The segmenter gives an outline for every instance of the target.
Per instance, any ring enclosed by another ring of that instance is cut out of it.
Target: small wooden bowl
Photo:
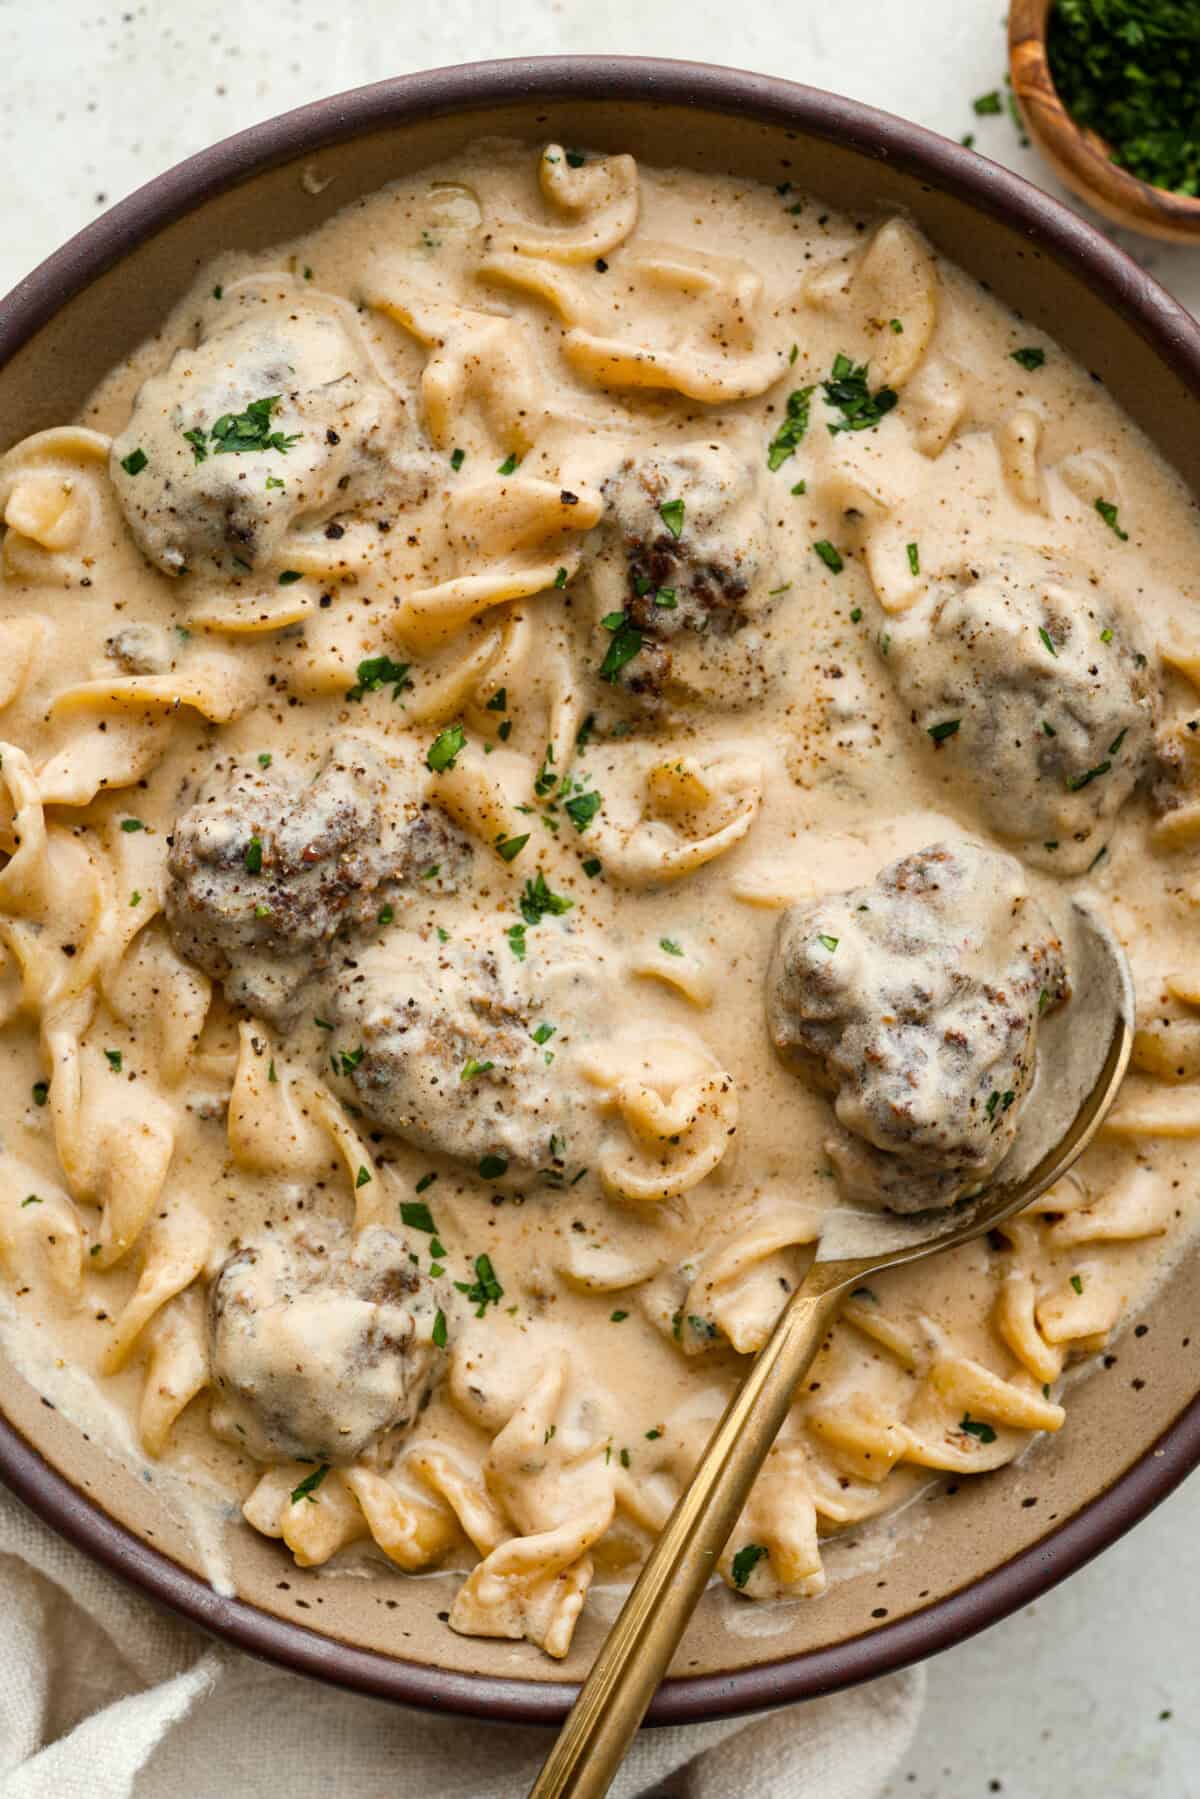
[[[1145,183],[1111,161],[1107,144],[1094,132],[1078,125],[1066,109],[1055,88],[1049,66],[1046,39],[1052,0],[1011,0],[1008,29],[1010,70],[1013,90],[1032,140],[1066,186],[1115,223],[1145,235],[1174,242],[1200,243],[1200,200]]]

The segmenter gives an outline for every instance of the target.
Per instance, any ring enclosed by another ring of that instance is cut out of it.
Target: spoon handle
[[[660,1682],[743,1507],[751,1487],[787,1415],[797,1385],[815,1357],[855,1266],[815,1263],[782,1312],[771,1335],[724,1414],[599,1653],[555,1745],[529,1795],[529,1799],[597,1799],[606,1792]]]

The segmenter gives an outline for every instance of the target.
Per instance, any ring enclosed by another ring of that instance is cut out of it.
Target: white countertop
[[[484,57],[613,50],[736,64],[835,89],[957,136],[974,129],[978,150],[1053,188],[1032,151],[1022,149],[1008,117],[973,119],[971,98],[1000,85],[1005,65],[1003,7],[992,0],[813,0],[745,0],[735,9],[714,0],[604,0],[507,0],[485,8],[460,0],[420,8],[386,0],[192,0],[106,0],[0,0],[0,161],[5,170],[0,293],[106,206],[180,158],[242,127],[306,101],[390,74]],[[1192,1482],[1105,1556],[1025,1611],[931,1664],[929,1706],[915,1750],[886,1792],[898,1799],[965,1799],[1001,1792],[1013,1799],[1196,1799],[1200,1792],[1200,1635],[1195,1617],[1200,1584],[1200,1482]],[[1192,310],[1200,310],[1200,250],[1127,244]]]

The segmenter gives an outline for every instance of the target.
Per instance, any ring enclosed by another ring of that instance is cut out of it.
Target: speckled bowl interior
[[[0,444],[71,417],[104,371],[154,329],[206,259],[232,246],[254,249],[305,231],[348,202],[487,133],[567,141],[810,188],[848,212],[905,211],[941,249],[1060,341],[1108,385],[1163,452],[1200,491],[1200,331],[1144,274],[1074,216],[1013,176],[937,137],[844,100],[763,78],[678,64],[603,57],[482,65],[389,81],[275,120],[184,164],[102,218],[0,305]],[[661,1723],[748,1710],[865,1678],[954,1642],[1035,1595],[1113,1539],[1200,1461],[1200,1328],[1195,1263],[1185,1258],[1138,1324],[1072,1393],[1067,1428],[1012,1467],[976,1480],[933,1486],[905,1515],[830,1553],[831,1589],[824,1598],[762,1611],[723,1592],[707,1594],[652,1716]],[[568,1660],[554,1666],[528,1645],[459,1638],[443,1622],[451,1589],[446,1577],[335,1579],[297,1570],[281,1547],[246,1529],[235,1534],[236,1601],[221,1600],[201,1581],[194,1547],[148,1485],[101,1452],[8,1369],[0,1375],[0,1475],[67,1536],[211,1630],[307,1672],[409,1703],[547,1723],[561,1716],[603,1630],[589,1609]]]

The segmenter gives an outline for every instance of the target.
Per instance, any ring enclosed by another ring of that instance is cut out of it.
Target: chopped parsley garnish
[[[675,539],[679,539],[682,533],[685,517],[685,504],[683,499],[673,499],[663,503],[659,508],[660,517]]]
[[[486,1154],[481,1159],[478,1165],[478,1171],[481,1177],[487,1180],[499,1179],[507,1172],[508,1162],[506,1158],[497,1154]]]
[[[268,1082],[271,1084],[278,1084],[278,1078],[274,1059],[269,1060],[268,1073]]]
[[[960,1430],[975,1437],[984,1445],[995,1443],[997,1434],[994,1428],[986,1422],[972,1419],[969,1413],[965,1413],[960,1423]]]
[[[330,1464],[322,1463],[316,1470],[305,1478],[291,1493],[291,1504],[298,1504],[302,1499],[317,1504],[314,1495],[330,1471]]]
[[[209,436],[215,454],[276,451],[284,455],[299,439],[299,434],[288,435],[270,429],[271,416],[281,400],[279,395],[263,397],[249,403],[243,412],[236,414],[223,414],[212,426]],[[188,432],[188,437],[195,448],[195,435]]]
[[[513,861],[529,841],[529,832],[514,838],[501,837],[497,839],[495,846],[498,854],[507,862]]]
[[[717,1326],[703,1317],[689,1313],[687,1321],[693,1333],[700,1338],[711,1340],[716,1338],[718,1334]]]
[[[426,762],[432,772],[444,772],[454,768],[458,754],[465,748],[466,734],[462,724],[458,723],[443,729],[434,740],[427,753]]]
[[[906,552],[909,569],[912,575],[917,576],[920,572],[919,546],[915,543],[907,543]]]
[[[1106,628],[1100,632],[1100,638],[1103,643],[1108,644],[1113,641],[1114,633],[1111,628]]]
[[[939,745],[957,733],[961,724],[962,720],[957,718],[942,721],[928,728],[928,734],[935,743]]]
[[[1124,727],[1108,747],[1108,754],[1112,756],[1118,753],[1127,734],[1128,727]]]
[[[526,960],[527,947],[526,936],[527,926],[523,923],[517,923],[507,929],[506,934],[510,949],[516,958],[520,961]]]
[[[499,687],[486,703],[486,710],[502,713],[507,712],[507,690],[505,686]]]
[[[302,574],[299,570],[289,569],[281,572],[278,578],[278,584],[286,586],[296,583],[302,579]]]
[[[120,828],[124,832],[130,834],[142,831],[146,829],[143,821],[134,817],[127,817],[122,819]]]
[[[1044,646],[1051,655],[1057,658],[1058,653],[1053,640],[1049,632],[1046,627],[1042,626],[1038,628],[1038,634]]]
[[[515,453],[510,453],[500,465],[498,465],[497,472],[505,476],[513,474],[516,470],[518,466],[518,460]]]
[[[889,327],[894,334],[902,334],[904,329],[903,322],[898,318],[893,317],[889,321]]]
[[[577,832],[582,833],[587,829],[601,808],[603,801],[600,792],[593,790],[576,795],[564,802],[564,809],[570,818]]]
[[[852,1290],[850,1297],[854,1299],[864,1300],[870,1303],[879,1304],[878,1297],[874,1290],[867,1286],[861,1286]]]
[[[857,623],[861,621],[863,614],[861,608],[856,607],[851,610],[849,617],[852,623]]]
[[[257,759],[259,766],[265,770],[271,766],[273,758],[271,752],[262,752],[258,754]]]
[[[1043,734],[1048,737],[1053,738],[1057,736],[1057,732],[1055,728],[1050,725],[1048,721],[1042,720],[1042,727]]]
[[[568,572],[566,566],[561,566],[557,569],[553,587],[557,589],[562,589],[566,587],[568,578]]]
[[[740,1590],[744,1588],[754,1569],[760,1561],[767,1557],[768,1551],[765,1546],[754,1543],[748,1543],[738,1550],[732,1559],[731,1570],[735,1587]]]
[[[32,1096],[35,1106],[43,1107],[47,1104],[49,1089],[49,1082],[45,1080],[39,1080],[32,1085]]]
[[[1100,497],[1094,500],[1094,508],[1105,523],[1121,541],[1128,541],[1128,534],[1120,525],[1118,519],[1118,506]]]
[[[660,1439],[664,1433],[662,1426],[657,1426],[647,1430],[644,1434],[646,1439],[652,1441]]]
[[[140,446],[121,459],[121,467],[131,477],[138,475],[147,466],[148,458]]]
[[[1068,791],[1076,792],[1081,790],[1110,771],[1112,764],[1110,760],[1106,759],[1081,775],[1067,777],[1066,784]]]
[[[314,1015],[313,1022],[316,1027],[327,1032],[331,1032],[335,1029],[332,1022],[319,1015]]]
[[[1028,371],[1033,371],[1043,366],[1045,359],[1045,351],[1041,348],[1036,346],[1021,347],[1011,353],[1011,358]]]
[[[614,1310],[610,1315],[610,1321],[617,1323],[625,1321],[630,1315],[626,1310]]]
[[[819,558],[832,573],[836,574],[842,572],[844,565],[844,561],[841,555],[832,543],[827,540],[820,540],[813,543],[812,548]]]
[[[597,877],[602,871],[602,861],[598,858],[592,857],[584,861],[582,865],[583,872],[591,878]]]
[[[839,944],[839,939],[830,935],[822,934],[818,934],[818,940],[829,953],[835,952]]]
[[[972,104],[974,113],[978,116],[986,116],[1001,115],[1003,108],[1002,98],[999,90],[992,90],[975,98]]]
[[[1083,1288],[1082,1277],[1078,1274],[1073,1274],[1070,1278],[1070,1284],[1077,1295],[1081,1295]]]
[[[582,167],[585,163],[586,159],[584,153],[572,150],[567,150],[565,154],[566,160],[569,167],[574,168]]]
[[[344,1051],[339,1053],[340,1071],[344,1074],[349,1075],[356,1069],[363,1059],[365,1052],[364,1046],[360,1045],[357,1049],[348,1052]]]
[[[272,490],[286,490],[286,485],[283,480],[273,475],[268,475],[265,482],[265,489],[269,491]]]
[[[443,1311],[438,1307],[432,1329],[431,1338],[433,1345],[438,1348],[445,1349],[448,1340],[447,1323]]]
[[[574,901],[551,891],[546,882],[543,872],[539,870],[535,877],[526,881],[519,903],[522,916],[528,925],[537,925],[545,915],[560,916],[573,907]]]
[[[624,1447],[619,1451],[619,1460],[622,1467],[628,1469],[631,1464],[631,1459],[629,1449]]]
[[[790,492],[793,496],[798,496],[805,495],[807,491],[807,484],[805,479],[801,479],[791,487]]]
[[[360,1167],[358,1172],[354,1178],[354,1185],[357,1187],[365,1187],[370,1185],[371,1177],[371,1169]]]
[[[666,953],[675,957],[682,957],[685,953],[679,943],[672,939],[665,937],[659,939],[659,947]]]
[[[402,1222],[405,1226],[432,1236],[436,1233],[436,1227],[427,1204],[422,1201],[401,1201],[400,1206],[400,1214]],[[434,1177],[423,1177],[427,1180]]]
[[[814,390],[813,385],[792,392],[788,397],[786,405],[786,417],[768,446],[767,459],[768,470],[775,472],[792,456],[805,435],[809,424],[811,396]]]
[[[546,1022],[540,1022],[531,1034],[534,1042],[541,1046],[550,1040],[556,1033],[557,1027]]]
[[[1200,141],[1195,100],[1200,88],[1200,41],[1194,4],[1183,0],[1057,0],[1048,20],[1047,47],[1054,86],[1077,124],[1098,135],[1110,160],[1152,186],[1194,196],[1200,193]]]
[[[455,1282],[455,1288],[466,1296],[469,1303],[475,1306],[477,1318],[483,1316],[488,1304],[496,1304],[503,1296],[504,1290],[497,1279],[489,1255],[483,1254],[474,1260],[474,1269],[476,1278],[474,1283]]]
[[[412,685],[409,679],[409,664],[395,662],[386,654],[362,660],[356,669],[357,683],[347,691],[346,698],[352,701],[361,701],[365,694],[377,691],[388,685],[392,686],[392,698],[397,701],[404,690]]]
[[[263,846],[261,840],[256,836],[252,836],[244,853],[244,865],[247,872],[255,875],[261,873],[263,865]]]
[[[421,1177],[415,1185],[415,1192],[421,1193],[427,1190],[431,1185],[435,1183],[438,1177],[436,1172],[430,1171]]]
[[[470,1080],[493,1069],[494,1063],[490,1060],[481,1061],[472,1057],[467,1059],[460,1074],[460,1080],[465,1081]]]
[[[829,434],[874,428],[897,403],[899,397],[893,389],[883,385],[871,394],[868,383],[869,364],[854,365],[852,359],[840,352],[835,356],[830,377],[821,383],[823,395],[828,405],[842,414],[842,421],[828,425]]]
[[[123,1053],[119,1050],[104,1050],[105,1057],[113,1071],[118,1072],[122,1072],[123,1060]]]
[[[395,916],[394,907],[388,902],[380,911],[377,918],[377,922],[382,926],[390,925],[394,920]]]
[[[198,464],[206,460],[208,453],[204,432],[200,429],[196,428],[182,432],[184,439],[191,445],[194,461]]]
[[[456,472],[460,470],[465,460],[466,452],[460,448],[455,448],[451,454],[450,459],[451,468]]]
[[[30,1194],[20,1202],[20,1210],[32,1205],[44,1203],[42,1197],[35,1194]]]
[[[641,631],[623,613],[607,615],[601,624],[613,633],[599,670],[602,679],[614,684],[621,669],[640,652],[643,642]]]

